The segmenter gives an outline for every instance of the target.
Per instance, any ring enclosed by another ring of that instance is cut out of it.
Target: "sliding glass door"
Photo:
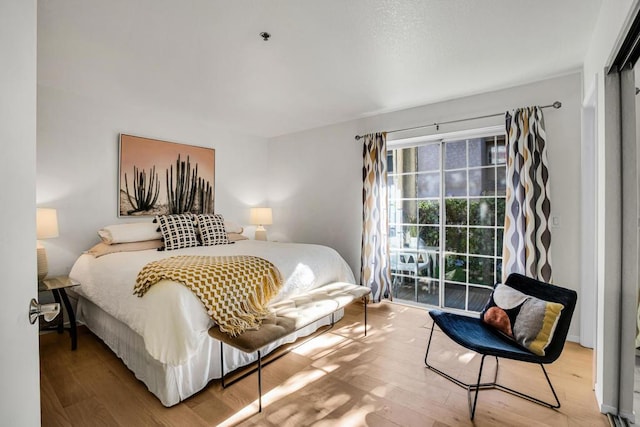
[[[501,277],[502,230],[504,214],[505,188],[505,140],[503,132],[494,130],[492,134],[471,135],[463,138],[431,140],[408,146],[401,141],[392,142],[388,151],[389,219],[390,252],[392,272],[393,294],[395,299],[441,307],[472,311],[481,310],[494,284]]]

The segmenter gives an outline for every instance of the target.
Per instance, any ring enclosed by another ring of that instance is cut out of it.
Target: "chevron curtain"
[[[361,258],[361,284],[368,287],[372,290],[372,300],[377,303],[383,298],[391,298],[390,289],[391,280],[390,275],[388,245],[387,196],[386,133],[364,135],[363,156],[363,224]]]
[[[543,115],[539,107],[520,108],[506,114],[507,154],[507,176],[502,278],[504,282],[509,273],[516,272],[546,282],[551,282],[552,276],[550,253],[551,234],[549,227],[550,204],[548,179],[549,173]]]

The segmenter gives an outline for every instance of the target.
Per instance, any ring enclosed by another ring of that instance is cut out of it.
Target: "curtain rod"
[[[495,117],[500,116],[506,113],[496,113],[487,115],[460,119],[425,125],[401,129],[392,130],[387,132],[387,134],[400,132],[418,129],[424,128],[431,127],[435,126],[437,130],[439,130],[439,126],[445,124],[449,124],[466,121],[480,119]],[[561,108],[562,104],[560,101],[556,101],[551,104],[539,107],[542,108],[548,108],[552,107],[555,109]],[[356,140],[360,140],[364,135],[356,135],[355,138]]]

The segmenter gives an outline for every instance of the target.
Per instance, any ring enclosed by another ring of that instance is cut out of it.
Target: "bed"
[[[81,284],[77,289],[78,296],[77,317],[96,335],[101,338],[147,388],[166,406],[172,406],[204,388],[208,382],[221,377],[220,356],[220,342],[208,336],[208,330],[214,324],[199,299],[186,287],[176,282],[162,280],[155,285],[141,298],[132,294],[137,274],[147,263],[169,257],[184,255],[251,255],[266,259],[277,267],[283,277],[283,287],[270,304],[334,282],[355,283],[353,273],[342,257],[333,249],[318,245],[242,240],[229,244],[210,246],[200,246],[168,251],[151,249],[111,253],[97,257],[90,254],[80,255],[69,275]],[[224,350],[224,373],[229,372],[253,362],[256,358],[225,345]],[[284,344],[310,334],[320,327],[330,323],[330,318],[325,318],[272,344],[266,349],[265,354]]]

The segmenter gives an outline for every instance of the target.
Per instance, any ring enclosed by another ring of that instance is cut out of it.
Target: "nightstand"
[[[67,276],[58,276],[60,277],[45,278],[42,282],[46,289],[52,292],[55,300],[58,303],[63,303],[69,317],[71,341],[71,349],[76,351],[77,345],[77,332],[75,315],[66,292],[66,288],[74,287],[79,285],[79,283],[72,280]],[[61,320],[63,321],[58,323],[58,333],[63,333],[64,326],[64,319]],[[59,316],[63,316],[62,310]]]

